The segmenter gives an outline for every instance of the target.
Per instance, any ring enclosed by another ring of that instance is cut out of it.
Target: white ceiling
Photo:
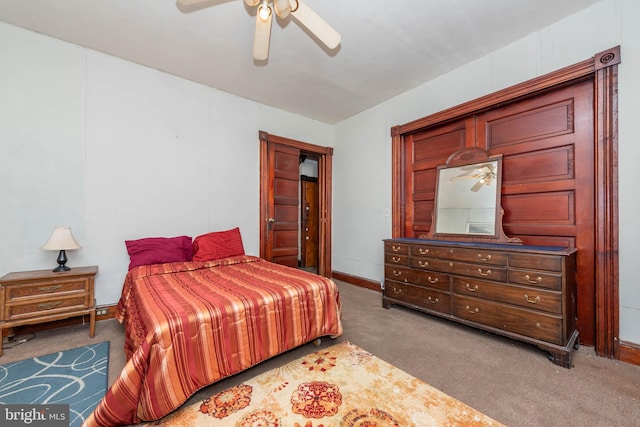
[[[600,0],[301,0],[341,34],[343,43],[334,51],[328,51],[293,20],[273,21],[269,59],[264,63],[255,63],[252,57],[255,10],[246,6],[242,0],[208,0],[210,7],[187,13],[180,11],[173,0],[0,0],[0,20],[72,43],[153,68],[265,104],[327,123],[335,123],[367,109],[548,25],[595,3]]]

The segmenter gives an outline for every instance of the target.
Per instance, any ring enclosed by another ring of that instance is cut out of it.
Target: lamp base
[[[67,261],[67,258],[65,250],[60,250],[57,260],[57,261],[59,265],[54,269],[51,271],[56,272],[68,271],[71,269],[65,265]]]

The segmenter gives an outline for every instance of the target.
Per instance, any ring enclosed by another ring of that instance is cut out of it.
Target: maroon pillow
[[[213,232],[196,237],[193,242],[193,261],[206,261],[219,259],[239,255],[245,255],[240,232],[238,226],[236,228],[224,231]]]
[[[192,239],[189,235],[169,238],[161,237],[146,238],[135,240],[127,240],[125,242],[130,258],[129,270],[140,265],[147,265],[173,262],[188,261],[192,261]]]

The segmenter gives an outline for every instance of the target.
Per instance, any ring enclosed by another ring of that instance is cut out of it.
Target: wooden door
[[[333,148],[319,146],[270,134],[260,131],[260,256],[267,260],[297,267],[298,255],[298,240],[299,156],[304,154],[318,159],[318,210],[319,214],[318,249],[318,263],[317,274],[328,277],[332,276],[331,263],[332,185],[332,162]]]
[[[269,175],[268,179],[270,183],[267,200],[266,237],[266,251],[265,258],[275,263],[294,267],[298,267],[298,200],[299,178],[299,161],[300,153],[299,149],[274,143],[269,143],[268,151]]]
[[[319,243],[318,239],[319,227],[319,195],[317,178],[301,176],[300,226],[300,249],[300,255],[301,267],[308,268],[317,267],[318,263],[318,251]]]

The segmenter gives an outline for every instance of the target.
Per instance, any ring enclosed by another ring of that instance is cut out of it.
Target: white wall
[[[97,305],[116,304],[129,261],[123,240],[155,236],[198,235],[209,231],[240,227],[247,253],[259,255],[259,130],[323,146],[333,146],[333,126],[268,107],[154,70],[5,24],[0,22],[0,191],[2,202],[0,213],[0,276],[12,271],[54,268],[57,254],[37,249],[48,239],[55,225],[70,226],[82,249],[68,252],[69,266],[99,265],[99,274],[96,280]]]
[[[621,44],[619,115],[620,243],[620,339],[640,344],[640,288],[636,279],[640,274],[640,264],[637,260],[640,255],[640,224],[637,220],[637,213],[640,209],[637,186],[640,181],[640,169],[637,165],[640,149],[634,125],[640,113],[640,94],[638,90],[640,71],[640,4],[634,0],[604,0],[590,8],[565,19],[410,91],[340,123],[335,126],[334,193],[333,269],[377,281],[383,276],[383,239],[391,236],[391,222],[388,214],[391,204],[391,145],[390,128],[425,116],[584,60],[604,50]]]

